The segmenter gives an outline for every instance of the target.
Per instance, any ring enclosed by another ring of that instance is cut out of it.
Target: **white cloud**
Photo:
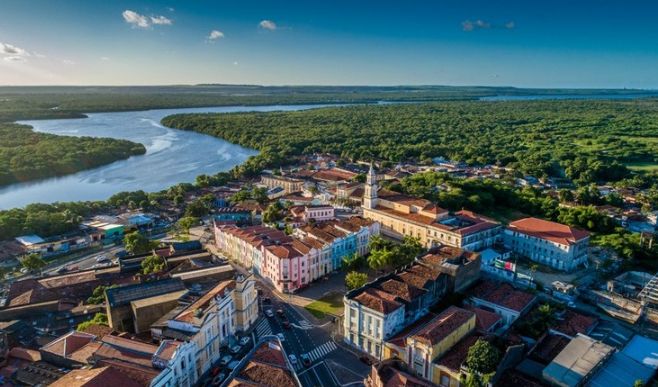
[[[167,7],[167,10],[170,12],[175,12],[175,9],[172,7]]]
[[[238,66],[239,62],[238,64],[238,61],[234,61],[233,64],[234,66]]]
[[[154,25],[172,25],[173,23],[174,22],[170,19],[164,16],[160,15],[161,16],[152,16],[150,17],[151,21]]]
[[[106,56],[104,56],[100,57],[100,60],[103,61],[109,61],[110,59],[110,58]]]
[[[126,10],[122,12],[122,16],[125,22],[132,25],[135,28],[140,28],[144,29],[149,28],[154,25],[172,25],[173,21],[166,17],[161,15],[157,16],[147,16],[143,15],[131,10]]]
[[[123,18],[126,23],[130,24],[134,27],[143,28],[148,28],[150,25],[149,21],[147,17],[131,10],[125,10],[122,14]]]
[[[208,36],[207,39],[210,41],[214,41],[219,39],[224,38],[224,33],[218,30],[212,30]]]
[[[510,21],[506,23],[501,25],[497,24],[493,24],[487,21],[481,20],[479,19],[474,21],[468,20],[462,21],[462,29],[467,32],[470,32],[475,30],[498,29],[514,29],[515,25],[514,21]]]
[[[77,64],[73,61],[68,59],[63,59],[62,62],[63,64],[68,65],[74,65]]]
[[[23,62],[26,60],[23,56],[19,56],[15,55],[13,56],[7,56],[3,58],[4,61],[11,62]]]
[[[277,24],[270,20],[262,20],[259,24],[259,26],[260,28],[273,31],[277,29]]]
[[[0,42],[0,54],[8,55],[13,56],[21,56],[21,57],[30,55],[27,51],[23,49],[7,43],[4,43]]]

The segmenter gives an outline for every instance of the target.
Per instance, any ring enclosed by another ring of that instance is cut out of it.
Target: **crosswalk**
[[[297,323],[292,325],[303,330],[309,330],[314,328],[314,325],[309,322],[306,320],[299,320]]]
[[[319,359],[325,356],[338,348],[334,341],[329,341],[307,353],[312,363]]]
[[[268,335],[272,335],[273,333],[271,328],[267,319],[261,318],[260,322],[257,323],[255,330],[258,337],[262,337]]]

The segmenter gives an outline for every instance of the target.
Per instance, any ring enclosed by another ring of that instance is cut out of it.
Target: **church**
[[[470,211],[462,210],[452,214],[447,210],[439,207],[428,200],[414,197],[383,189],[379,189],[374,168],[371,163],[365,186],[362,208],[364,217],[381,223],[381,233],[392,238],[401,239],[405,236],[417,237],[423,245],[429,248],[444,245],[457,247],[470,251],[477,251],[490,247],[495,243],[502,240],[502,225],[494,220]]]

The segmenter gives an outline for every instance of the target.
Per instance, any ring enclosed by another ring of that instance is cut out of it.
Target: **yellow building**
[[[471,251],[477,251],[491,246],[502,238],[502,226],[497,222],[493,220],[469,211],[462,210],[451,215],[448,211],[437,206],[428,200],[413,197],[384,189],[378,189],[376,175],[372,166],[366,180],[362,205],[364,217],[381,223],[381,233],[400,240],[405,236],[410,236],[419,239],[424,246],[429,247],[444,245],[462,248]]]
[[[390,340],[386,342],[384,353],[386,358],[398,358],[404,361],[414,374],[437,384],[441,381],[441,376],[434,364],[434,360],[442,356],[446,353],[461,340],[475,330],[476,324],[476,315],[471,311],[457,307],[451,306],[438,315],[428,320],[423,321]]]

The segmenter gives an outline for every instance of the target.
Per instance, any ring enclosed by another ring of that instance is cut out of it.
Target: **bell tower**
[[[364,192],[363,203],[363,207],[367,209],[374,209],[377,205],[377,190],[378,192],[377,180],[373,165],[371,161],[369,172],[368,171]]]

